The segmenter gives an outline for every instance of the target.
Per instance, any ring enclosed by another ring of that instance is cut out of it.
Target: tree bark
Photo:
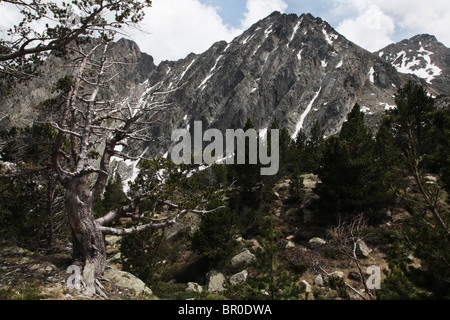
[[[92,279],[98,278],[103,275],[106,265],[106,252],[103,234],[94,218],[93,211],[93,201],[86,176],[83,176],[72,180],[66,194],[66,203],[68,216],[73,235],[73,263],[81,265],[84,269],[87,265],[93,271]]]

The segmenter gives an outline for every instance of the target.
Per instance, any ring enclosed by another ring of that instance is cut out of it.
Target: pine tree
[[[293,144],[293,148],[295,148],[295,152],[294,152],[292,157],[296,163],[298,167],[302,173],[314,173],[318,168],[322,154],[324,145],[324,132],[321,127],[319,122],[316,120],[310,132],[308,137],[304,130],[300,130],[297,135]]]
[[[99,217],[103,216],[109,212],[109,211],[122,206],[126,204],[127,200],[126,194],[123,189],[123,184],[121,176],[118,175],[110,180],[105,188],[105,191],[102,197],[97,199],[94,208],[95,216]]]
[[[429,151],[430,141],[426,134],[428,123],[427,118],[430,112],[436,110],[434,106],[434,99],[430,97],[422,86],[415,84],[410,81],[404,87],[400,88],[395,96],[395,102],[397,107],[388,111],[388,115],[393,123],[396,123],[396,127],[399,131],[397,135],[400,146],[406,146],[410,144],[408,136],[408,131],[410,130],[412,134],[417,154],[422,154]]]
[[[18,169],[26,168],[24,174],[12,177],[8,176],[9,170],[5,168],[0,181],[0,216],[2,228],[2,236],[10,241],[18,241],[21,245],[32,249],[36,248],[52,250],[59,244],[67,240],[67,228],[64,227],[65,223],[63,190],[56,176],[50,169],[49,163],[52,150],[52,142],[56,133],[49,125],[36,125],[25,128],[14,128],[2,133],[1,138],[6,142],[0,153],[2,161],[11,163]]]
[[[226,208],[209,214],[202,217],[199,227],[192,237],[192,249],[206,258],[209,267],[215,268],[224,261],[229,258],[236,246],[236,243],[233,237],[234,237],[236,230],[236,222],[237,224],[236,214],[228,208]]]
[[[353,215],[363,213],[371,217],[375,222],[379,210],[385,206],[389,199],[383,179],[382,171],[375,152],[375,141],[364,123],[364,115],[357,103],[348,116],[338,137],[334,136],[327,139],[324,149],[319,169],[317,171],[321,182],[316,187],[315,191],[320,197],[320,205],[323,212]]]
[[[423,175],[428,171],[444,174],[448,171],[449,158],[448,153],[449,122],[448,111],[444,110],[437,110],[434,106],[434,100],[427,93],[423,87],[410,82],[399,90],[396,96],[397,108],[389,111],[385,120],[393,129],[398,152],[402,155],[405,172],[412,176],[415,188],[420,196],[415,195],[411,196],[407,191],[401,193],[401,198],[405,204],[405,209],[411,214],[411,218],[403,223],[404,234],[407,238],[406,244],[413,250],[416,257],[421,259],[421,278],[427,279],[422,282],[422,286],[433,293],[436,298],[449,298],[450,276],[448,265],[449,257],[449,218],[448,211],[440,203],[440,189],[439,184],[427,184]],[[410,279],[417,280],[418,276],[405,273]],[[408,289],[399,291],[408,291]]]
[[[324,132],[321,127],[319,121],[316,121],[311,129],[309,138],[306,143],[305,154],[306,158],[305,160],[305,164],[307,172],[315,173],[318,168],[322,154],[322,150],[324,142]]]
[[[398,193],[398,189],[405,187],[405,176],[403,170],[405,166],[405,162],[397,145],[396,142],[393,129],[388,121],[383,121],[377,133],[375,141],[375,152],[379,175],[382,177],[381,181],[390,198],[387,202],[395,203],[396,193]]]
[[[249,145],[248,139],[245,139],[245,164],[237,164],[237,153],[235,153],[235,164],[231,166],[229,173],[232,175],[231,181],[235,180],[237,185],[241,187],[244,193],[248,193],[252,191],[258,184],[261,180],[260,169],[260,164],[250,164]],[[250,129],[255,129],[253,121],[249,118],[248,118],[243,128],[244,132]]]
[[[446,109],[440,110],[436,110],[430,113],[427,118],[430,124],[427,128],[427,134],[429,135],[430,147],[428,153],[423,155],[423,161],[424,167],[434,173],[439,175],[445,189],[450,195],[450,115],[450,106]]]

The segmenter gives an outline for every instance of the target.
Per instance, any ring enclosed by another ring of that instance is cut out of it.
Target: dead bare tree
[[[79,51],[81,55],[77,73],[64,95],[65,103],[59,120],[50,123],[58,132],[54,145],[52,157],[52,166],[66,190],[66,209],[73,234],[73,261],[83,268],[83,277],[91,287],[96,279],[102,277],[106,264],[106,253],[104,239],[104,234],[127,235],[146,230],[167,228],[181,219],[189,212],[204,214],[219,209],[207,210],[196,208],[185,209],[165,199],[157,200],[174,209],[174,215],[161,219],[146,219],[144,214],[135,214],[139,204],[155,194],[165,186],[162,180],[151,191],[142,193],[128,199],[128,204],[109,212],[103,217],[95,219],[93,212],[94,201],[101,196],[105,189],[110,173],[111,158],[134,159],[118,150],[130,140],[151,141],[151,137],[145,133],[145,127],[158,124],[157,120],[147,120],[174,107],[161,99],[142,99],[138,101],[125,100],[120,102],[112,99],[105,100],[100,98],[101,92],[115,75],[110,73],[117,61],[109,61],[107,52],[108,44],[102,42],[95,45],[87,52]],[[132,228],[120,229],[106,226],[124,215],[147,222]],[[147,94],[154,97],[163,97],[163,92],[157,92],[159,86],[154,86]],[[92,159],[92,154],[99,154],[99,159]],[[70,141],[69,148],[64,145],[64,141]],[[204,206],[205,202],[198,205]]]
[[[362,269],[359,257],[359,245],[363,240],[364,232],[367,227],[367,221],[362,213],[351,219],[349,222],[341,222],[338,226],[333,228],[330,232],[330,241],[328,242],[331,247],[335,248],[353,261],[356,265],[360,275],[362,283],[370,299],[374,301],[375,297],[371,290],[367,286],[365,274]],[[361,293],[357,292],[347,284],[349,288],[356,292],[359,296],[364,297]]]

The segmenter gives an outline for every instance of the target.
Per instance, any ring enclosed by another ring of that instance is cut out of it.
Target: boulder
[[[311,293],[312,291],[312,289],[308,282],[305,280],[303,280],[298,283],[298,284],[300,287],[305,289],[305,292]]]
[[[372,250],[372,249],[369,248],[363,240],[359,240],[357,243],[357,247],[356,250],[357,255],[367,258]]]
[[[344,278],[344,273],[341,271],[335,271],[327,275],[323,276],[323,281],[325,285],[328,285],[329,283],[329,279],[332,278]]]
[[[231,262],[232,266],[247,265],[251,263],[252,261],[256,259],[255,255],[253,254],[248,250],[248,249],[244,251],[235,256],[231,259]]]
[[[138,295],[144,293],[149,295],[153,295],[152,291],[147,287],[143,281],[130,273],[112,268],[107,268],[104,273],[104,277],[115,283],[118,286],[126,289],[133,290]]]
[[[331,273],[330,272],[329,277],[335,277],[342,278],[344,277],[344,273],[341,271],[335,271]]]
[[[295,243],[289,240],[286,245],[285,247],[286,249],[291,248],[295,248]]]
[[[317,249],[321,247],[326,244],[326,241],[318,237],[313,237],[315,238],[310,239],[308,243],[309,243],[309,246],[313,249]]]
[[[290,186],[288,182],[284,182],[276,186],[275,190],[278,192],[287,191],[290,189]]]
[[[237,285],[237,284],[246,282],[248,275],[248,271],[246,270],[244,270],[231,276],[229,280],[232,285]]]
[[[314,281],[314,284],[318,286],[323,287],[324,283],[324,281],[322,275],[319,274],[319,276],[318,274]]]
[[[225,278],[223,274],[217,271],[213,270],[213,271],[208,272],[207,276],[206,274],[208,284],[207,289],[208,287],[208,292],[215,293],[221,292],[225,290],[224,286]]]
[[[200,293],[202,292],[202,288],[198,283],[192,282],[188,282],[185,291],[188,292]]]

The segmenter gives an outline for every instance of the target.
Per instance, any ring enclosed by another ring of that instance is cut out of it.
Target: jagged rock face
[[[448,95],[450,92],[450,49],[446,47],[433,36],[426,34],[421,34],[395,44],[394,43],[375,53],[390,63],[396,68],[398,72],[415,76],[422,80],[422,84],[435,96],[442,95]]]
[[[315,121],[319,121],[327,136],[337,133],[354,105],[358,103],[366,114],[366,122],[374,132],[386,110],[394,106],[394,93],[410,79],[419,80],[408,72],[402,73],[405,66],[414,71],[426,64],[425,73],[433,66],[433,74],[423,81],[434,95],[449,93],[449,50],[429,36],[421,36],[390,46],[376,53],[371,53],[354,44],[338,33],[326,22],[309,14],[298,15],[275,12],[256,23],[229,43],[222,41],[216,43],[202,54],[191,54],[179,61],[164,61],[156,67],[151,57],[141,52],[135,43],[123,39],[111,45],[109,51],[113,59],[127,64],[118,64],[117,78],[108,87],[121,100],[129,99],[139,103],[149,103],[160,100],[175,105],[176,109],[159,113],[156,120],[161,124],[148,126],[148,132],[158,139],[151,142],[129,142],[126,152],[134,156],[142,155],[147,149],[146,157],[165,155],[174,143],[170,141],[172,131],[181,128],[193,128],[194,121],[202,121],[203,129],[216,128],[220,130],[242,128],[248,117],[252,119],[257,129],[267,128],[275,119],[295,137],[300,129],[308,133]],[[61,76],[69,72],[61,67],[60,59],[50,55],[44,69],[46,75],[30,82],[27,86],[18,88],[14,95],[3,102],[1,126],[28,124],[48,116],[31,107],[50,96],[49,87]],[[150,96],[151,89],[156,87],[166,95]]]
[[[12,94],[5,97],[0,96],[0,104],[2,112],[0,115],[0,131],[15,125],[20,127],[30,125],[37,121],[45,121],[54,116],[36,107],[41,103],[48,98],[52,97],[51,88],[63,76],[72,74],[76,71],[75,67],[70,65],[70,59],[66,60],[55,54],[50,54],[40,69],[40,75],[24,84],[20,84],[15,87]],[[128,95],[138,84],[143,82],[156,67],[151,56],[145,53],[141,53],[137,44],[132,41],[124,39],[108,44],[108,60],[120,62],[112,67],[112,73],[118,75],[109,82],[104,94],[111,94],[112,91],[117,96],[122,97]],[[93,44],[87,44],[85,49],[89,48]]]
[[[167,102],[172,102],[179,106],[177,110],[165,116],[165,125],[159,128],[157,133],[165,145],[159,152],[167,151],[171,130],[179,128],[193,128],[193,121],[202,121],[204,129],[212,127],[220,130],[242,128],[247,118],[251,118],[258,129],[267,128],[275,119],[294,136],[301,129],[308,133],[315,121],[319,121],[327,136],[337,133],[355,103],[359,103],[366,113],[369,125],[375,128],[386,107],[394,105],[393,94],[406,81],[387,61],[357,46],[338,33],[325,21],[307,14],[300,16],[275,13],[260,21],[229,43],[219,41],[203,54],[191,54],[184,59],[175,62],[163,61],[152,74],[146,86],[150,87],[159,82],[166,91],[178,89],[165,97]]]

